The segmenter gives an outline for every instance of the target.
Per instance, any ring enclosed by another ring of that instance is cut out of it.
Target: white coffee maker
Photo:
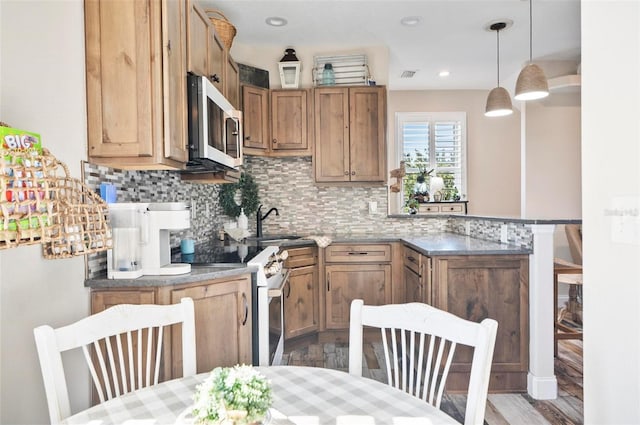
[[[187,273],[191,272],[191,264],[185,263],[171,263],[171,252],[169,234],[171,230],[182,230],[190,228],[190,211],[185,202],[171,202],[167,203],[149,203],[147,207],[147,219],[146,221],[148,238],[142,245],[142,266],[144,275],[175,275]]]
[[[186,204],[182,202],[172,202],[170,203],[119,203],[109,204],[110,217],[113,234],[113,248],[107,252],[107,276],[111,279],[131,279],[146,275],[176,275],[191,272],[191,265],[187,263],[171,263],[171,252],[169,235],[171,230],[181,230],[190,228],[190,212]]]

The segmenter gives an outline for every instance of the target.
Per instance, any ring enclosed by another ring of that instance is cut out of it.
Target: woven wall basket
[[[230,49],[237,31],[235,27],[233,26],[222,12],[218,10],[212,9],[206,9],[205,11],[210,20],[215,28],[216,32],[227,49]]]

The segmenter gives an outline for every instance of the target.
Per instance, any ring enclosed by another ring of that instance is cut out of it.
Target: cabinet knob
[[[250,136],[246,136],[245,139],[246,140],[248,140],[246,141],[250,140]]]
[[[349,176],[347,175],[349,175],[349,171],[345,171],[344,174],[345,175]]]
[[[352,170],[351,175],[355,175],[356,174],[354,170],[353,172]]]
[[[216,74],[214,74],[210,76],[210,78],[213,82],[218,83],[220,82],[220,79],[218,75]]]
[[[277,142],[278,144],[277,139],[273,138],[275,139],[272,140],[273,144],[277,144]]]

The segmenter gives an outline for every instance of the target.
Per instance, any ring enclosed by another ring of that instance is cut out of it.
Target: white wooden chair
[[[134,390],[158,383],[160,370],[163,336],[163,327],[181,323],[183,376],[195,375],[196,370],[195,329],[194,307],[192,298],[182,298],[181,303],[170,305],[117,305],[66,326],[55,329],[47,325],[34,328],[34,334],[41,367],[51,422],[58,423],[71,414],[68,390],[62,362],[62,352],[81,347],[99,398],[100,403]]]
[[[385,356],[388,384],[411,394],[439,408],[457,343],[474,347],[465,414],[464,425],[483,424],[493,354],[498,323],[494,320],[487,318],[480,323],[472,322],[425,304],[419,303],[398,304],[378,306],[364,306],[362,300],[356,299],[351,303],[349,345],[349,374],[362,376],[363,326],[380,328]]]

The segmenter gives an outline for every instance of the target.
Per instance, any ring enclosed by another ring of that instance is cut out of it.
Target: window
[[[427,201],[427,195],[430,182],[430,177],[436,175],[443,178],[444,186],[440,194],[441,200],[454,200],[457,196],[463,197],[466,192],[466,113],[462,112],[440,113],[396,113],[398,149],[399,155],[398,162],[405,161],[406,174],[403,180],[403,189],[401,193],[400,205],[404,206],[407,200],[413,197],[417,197],[419,201]],[[429,194],[428,200],[433,201],[433,194]]]

